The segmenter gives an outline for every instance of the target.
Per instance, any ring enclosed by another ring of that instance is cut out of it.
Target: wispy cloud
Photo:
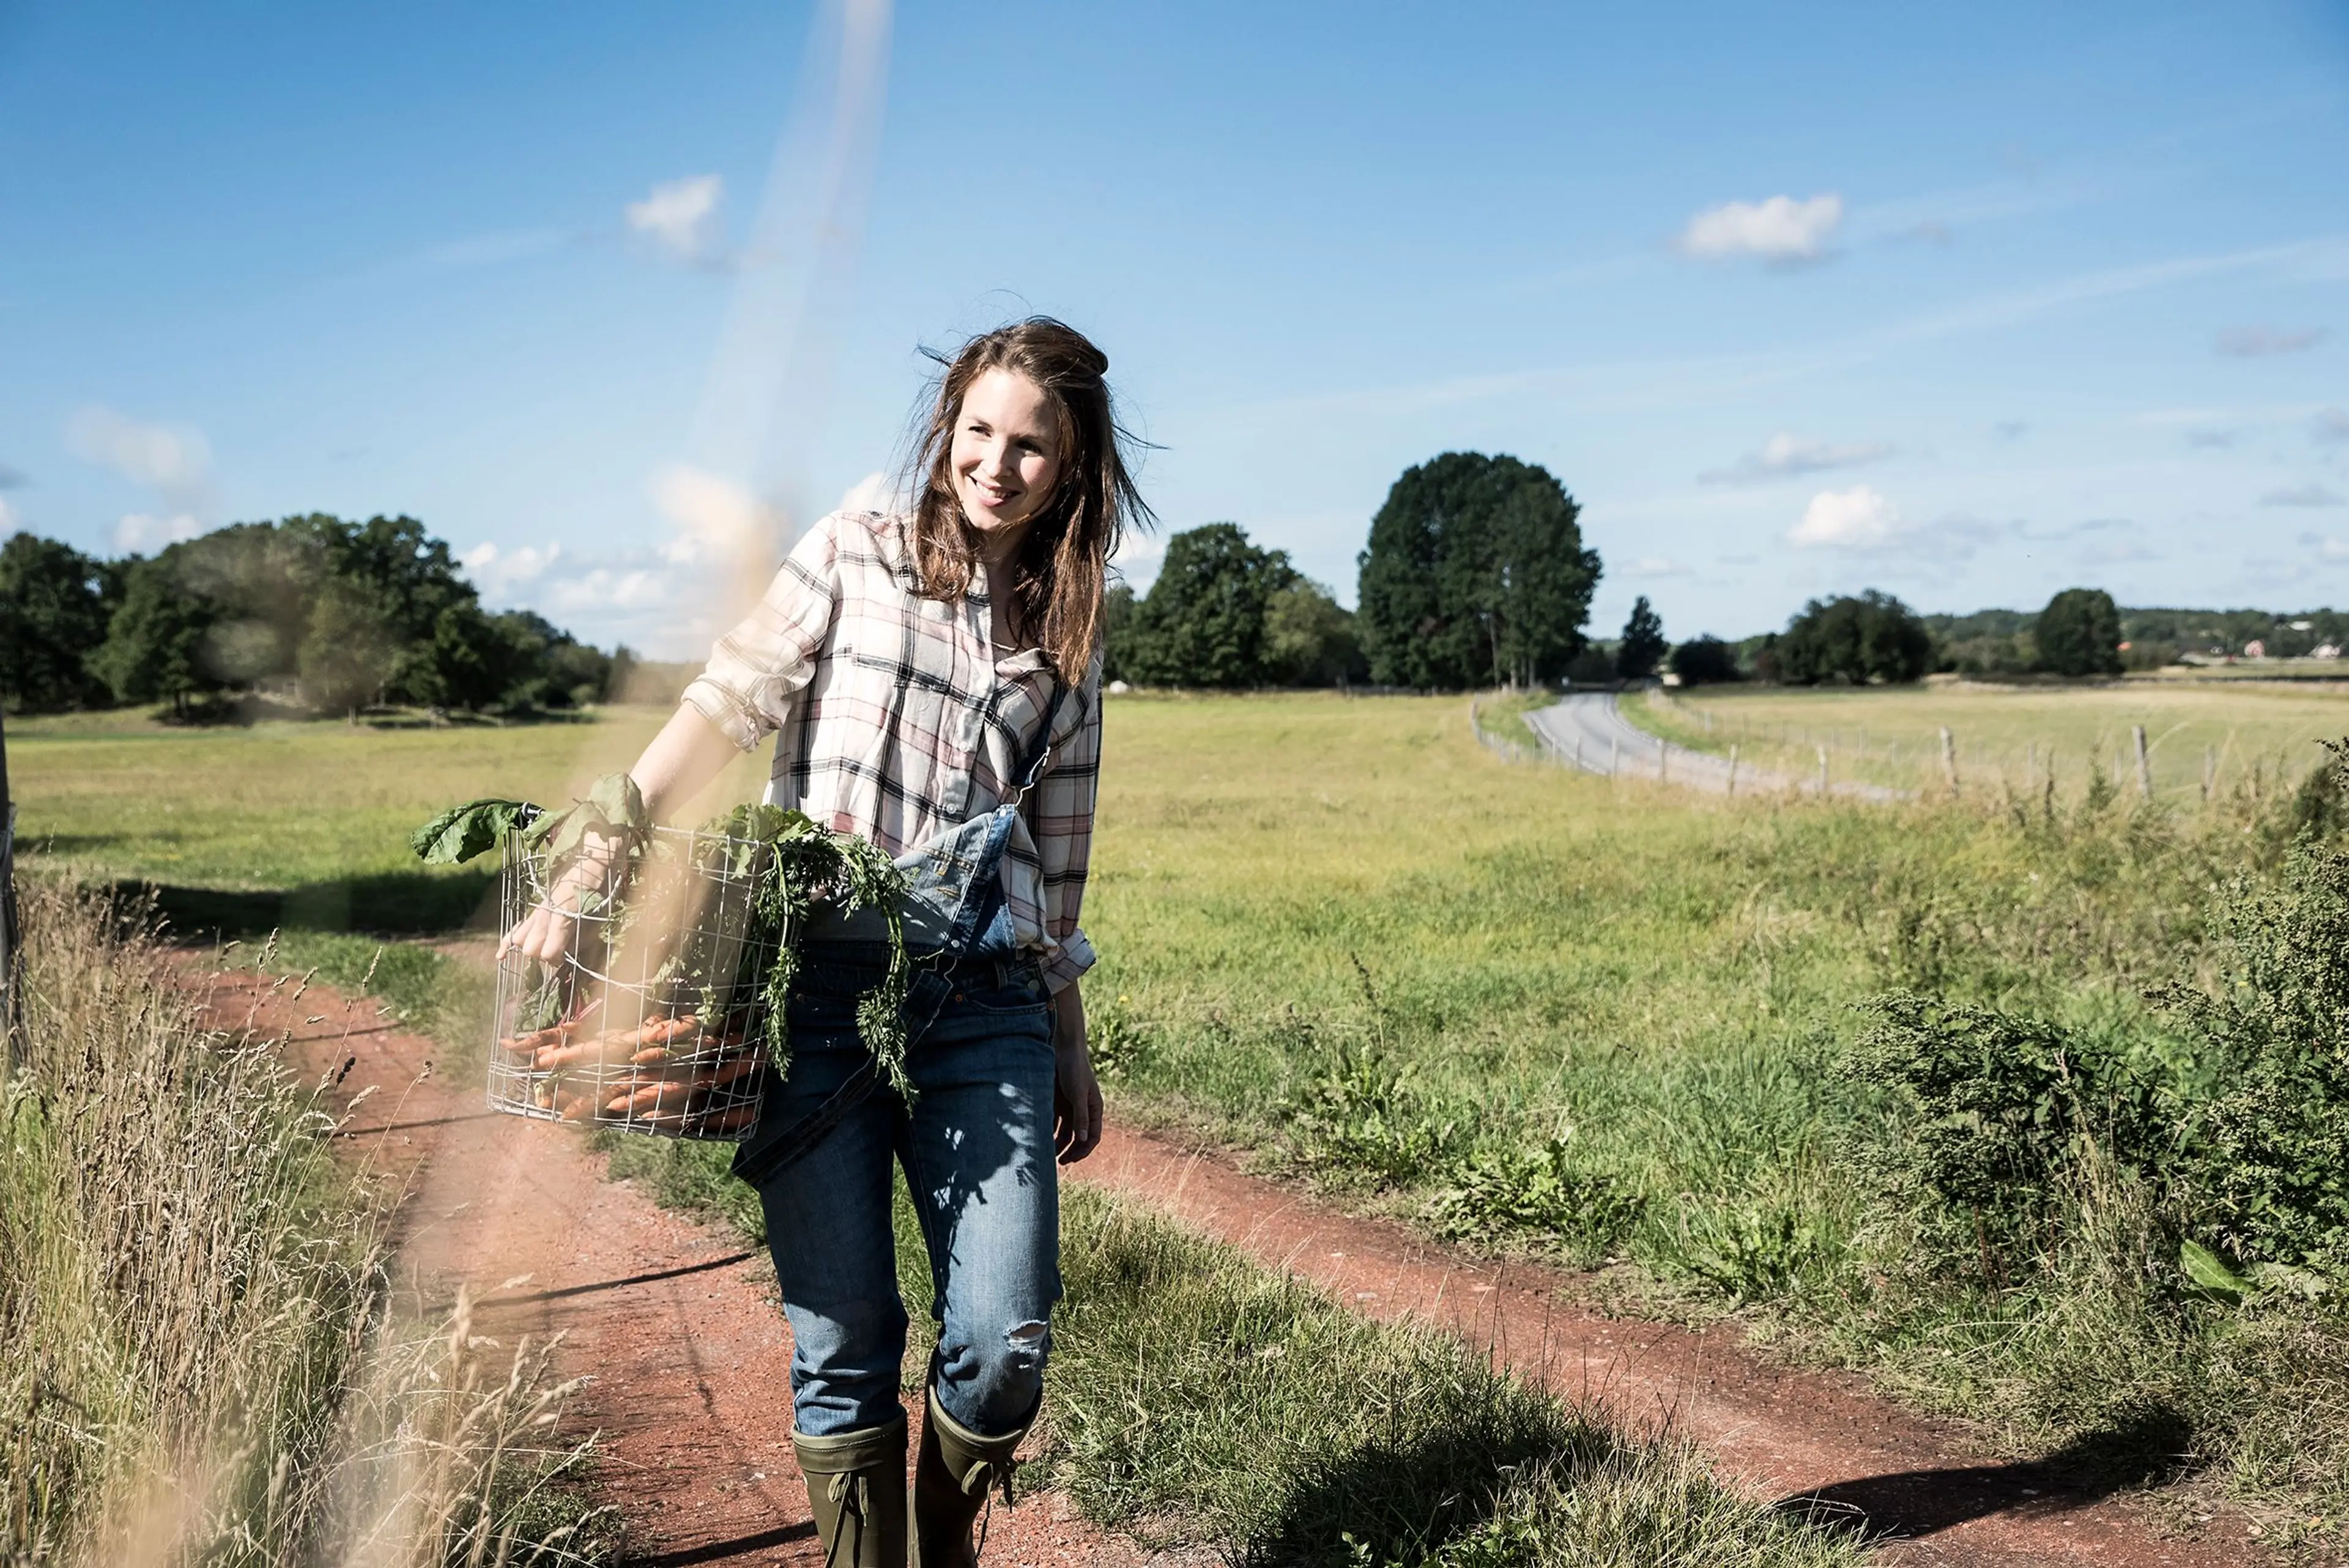
[[[2222,429],[2189,429],[2185,436],[2188,446],[2198,449],[2230,449],[2237,445],[2238,432]]]
[[[2215,351],[2224,356],[2249,358],[2302,352],[2313,348],[2326,339],[2327,332],[2320,327],[2282,328],[2263,325],[2230,327],[2220,332],[2214,342]]]
[[[2013,441],[2020,438],[2031,429],[2030,423],[2018,419],[2009,419],[1994,423],[1992,428],[1992,434],[2002,440]]]
[[[2337,407],[2327,407],[2317,412],[2312,423],[2312,433],[2318,443],[2331,445],[2349,444],[2349,411]]]
[[[2271,490],[2260,496],[2259,504],[2263,507],[2319,509],[2338,507],[2345,504],[2343,496],[2320,484],[2310,483]]]
[[[1909,520],[1891,500],[1870,486],[1861,485],[1846,490],[1817,492],[1785,538],[1795,547],[1867,556],[1900,556],[1963,559],[2001,531],[1996,526],[1961,515],[1948,516],[1925,525]]]
[[[1615,575],[1636,580],[1651,580],[1691,576],[1694,574],[1694,568],[1688,564],[1663,557],[1641,557],[1613,569]]]
[[[190,427],[138,421],[105,407],[90,406],[78,410],[67,423],[67,443],[78,457],[153,489],[182,509],[193,511],[208,490],[212,473],[212,451],[202,434]]]
[[[1831,192],[1798,201],[1787,195],[1775,195],[1759,202],[1730,201],[1695,214],[1674,242],[1676,250],[1693,258],[1713,260],[1751,256],[1781,265],[1816,261],[1824,257],[1845,212],[1841,196]]]
[[[8,535],[21,531],[23,525],[21,520],[12,505],[4,497],[0,497],[0,535]]]
[[[198,536],[203,530],[196,517],[184,513],[160,517],[141,512],[121,516],[113,531],[113,546],[121,552],[142,554]]]
[[[427,267],[460,270],[497,265],[541,254],[578,241],[582,236],[572,231],[557,229],[538,229],[480,234],[441,243],[427,250],[420,259]]]
[[[691,264],[707,265],[719,259],[717,242],[717,211],[723,194],[722,176],[705,173],[656,185],[645,199],[626,204],[623,213],[629,230],[648,239],[670,258]]]
[[[1894,449],[1886,442],[1837,443],[1802,438],[1783,431],[1771,437],[1758,452],[1743,455],[1730,467],[1704,471],[1697,477],[1702,484],[1748,484],[1868,463],[1890,454]]]
[[[5,463],[0,463],[0,491],[22,488],[29,482],[27,476],[21,471]]]
[[[490,597],[505,599],[516,586],[540,580],[562,555],[561,543],[551,543],[543,549],[529,545],[505,548],[486,541],[463,552],[458,559],[473,583]]]

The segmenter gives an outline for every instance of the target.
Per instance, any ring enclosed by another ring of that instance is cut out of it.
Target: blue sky
[[[347,7],[0,5],[0,521],[113,553],[222,522],[309,511],[414,513],[466,555],[492,603],[535,605],[592,639],[688,656],[793,531],[893,459],[933,346],[1032,309],[1092,332],[1150,453],[1144,484],[1168,531],[1230,518],[1350,599],[1366,522],[1402,469],[1448,449],[1514,452],[1564,480],[1607,567],[1592,624],[1609,634],[1643,592],[1676,636],[1765,630],[1816,593],[1882,585],[1930,611],[2031,604],[2080,582],[2135,603],[2349,603],[2349,4],[1541,6],[856,5],[848,23],[806,5]],[[830,119],[843,36],[864,39],[869,93]]]

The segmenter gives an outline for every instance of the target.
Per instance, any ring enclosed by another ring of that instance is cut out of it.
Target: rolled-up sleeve
[[[1081,714],[1071,732],[1055,747],[1049,768],[1039,779],[1028,800],[1029,828],[1040,859],[1041,913],[1045,930],[1054,945],[1042,967],[1048,987],[1055,995],[1092,965],[1097,954],[1079,923],[1087,876],[1098,788],[1101,745],[1101,664],[1097,655],[1081,688]]]
[[[747,751],[788,721],[794,697],[808,685],[836,612],[839,590],[837,513],[822,519],[798,543],[750,614],[716,643],[705,672],[687,686],[682,698]]]

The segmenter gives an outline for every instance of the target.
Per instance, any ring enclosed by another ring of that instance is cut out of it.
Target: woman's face
[[[1015,538],[1050,498],[1059,475],[1058,425],[1050,396],[1027,377],[998,368],[982,372],[967,388],[952,439],[949,463],[964,516],[981,533],[1005,542]]]

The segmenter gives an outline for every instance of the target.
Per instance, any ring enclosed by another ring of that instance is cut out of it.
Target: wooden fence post
[[[1817,789],[1822,796],[1826,795],[1828,789],[1828,753],[1826,746],[1821,745],[1816,749],[1818,774]]]
[[[2153,794],[2147,732],[2142,725],[2133,727],[2133,738],[2138,787],[2141,799],[2149,800]]]
[[[1733,741],[1729,749],[1728,769],[1727,794],[1733,797],[1739,759],[1739,745]]]
[[[1942,765],[1949,791],[1953,799],[1961,792],[1953,736],[1951,727],[1944,726],[1940,730]]]

